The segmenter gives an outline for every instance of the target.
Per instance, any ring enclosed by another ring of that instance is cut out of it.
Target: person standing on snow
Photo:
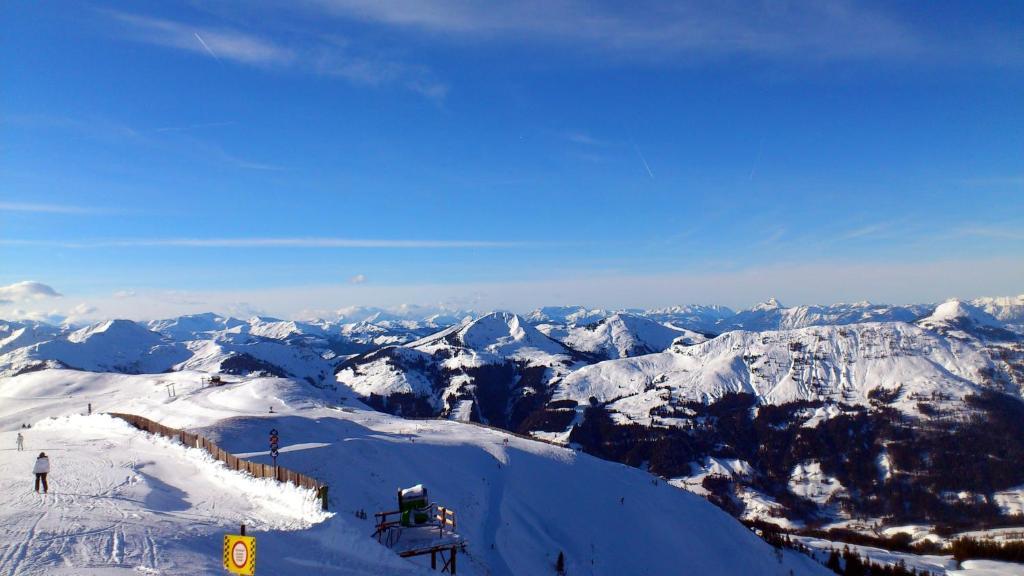
[[[44,452],[41,452],[34,465],[33,472],[35,475],[35,491],[38,493],[41,480],[43,489],[44,494],[48,492],[47,473],[48,475],[50,467],[48,458]]]
[[[23,436],[19,431],[16,438],[16,441],[17,451],[23,451],[24,449],[24,438]]]

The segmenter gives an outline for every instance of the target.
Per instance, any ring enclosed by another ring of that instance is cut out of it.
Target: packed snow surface
[[[203,388],[199,372],[133,376],[46,369],[0,381],[0,441],[13,449],[16,432],[26,434],[26,452],[13,452],[0,463],[0,483],[8,503],[0,509],[0,573],[9,574],[219,573],[221,537],[245,521],[257,538],[259,574],[426,574],[428,561],[403,560],[371,538],[373,511],[395,509],[395,490],[423,483],[434,501],[457,510],[459,531],[469,546],[459,561],[460,574],[549,574],[559,552],[564,552],[569,574],[674,574],[681,566],[705,574],[826,574],[825,569],[806,557],[788,552],[777,560],[770,547],[737,522],[701,498],[663,483],[637,469],[602,461],[569,449],[513,437],[499,431],[448,421],[407,421],[369,410],[351,398],[329,397],[321,390],[301,382],[278,378],[237,379],[219,387]],[[135,430],[98,412],[129,412],[209,436],[228,450],[268,463],[266,435],[270,427],[280,430],[280,463],[329,483],[333,516],[318,511],[312,492],[270,483],[227,469],[201,452]],[[36,450],[44,450],[52,457],[51,495],[35,495],[29,473]],[[371,513],[367,521],[355,516],[357,509]],[[94,415],[81,416],[91,402]]]
[[[206,453],[139,432],[122,421],[103,415],[75,415],[42,420],[25,432],[26,450],[11,453],[0,462],[0,487],[5,495],[4,507],[0,507],[0,574],[101,574],[100,566],[128,571],[179,573],[201,568],[211,573],[218,569],[216,558],[203,549],[216,550],[218,537],[231,526],[246,523],[255,531],[263,531],[294,542],[296,533],[326,519],[311,492],[230,471]],[[41,450],[46,452],[51,462],[48,494],[33,492],[32,463]],[[13,447],[14,431],[0,432],[0,442]]]

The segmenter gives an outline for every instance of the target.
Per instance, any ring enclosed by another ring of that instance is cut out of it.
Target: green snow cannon
[[[427,523],[430,517],[427,491],[421,483],[408,489],[400,489],[398,493],[399,509],[401,513],[401,522],[402,526],[412,526],[421,525]]]

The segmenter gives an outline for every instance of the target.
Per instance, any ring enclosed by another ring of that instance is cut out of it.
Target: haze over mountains
[[[338,310],[333,318],[298,321],[256,316],[242,319],[208,313],[135,323],[123,320],[101,322],[90,326],[58,326],[36,321],[4,321],[0,326],[0,368],[6,375],[32,366],[34,362],[56,362],[71,365],[117,367],[119,371],[138,372],[151,368],[171,369],[194,356],[213,357],[248,354],[261,361],[287,363],[289,358],[274,358],[274,354],[286,354],[273,346],[296,345],[317,351],[329,361],[341,355],[367,351],[386,345],[406,344],[483,316],[473,311],[425,307],[406,307],[390,310],[366,307],[351,307]],[[754,332],[870,322],[912,322],[924,318],[936,308],[935,304],[895,306],[860,303],[787,307],[772,299],[737,313],[723,306],[677,306],[659,309],[607,310],[565,306],[539,308],[522,316],[518,323],[536,328],[543,334],[573,350],[602,359],[621,358],[666,350],[675,339],[681,337],[688,345],[735,329]],[[1001,329],[1024,332],[1024,295],[1014,297],[984,298],[962,303],[967,309],[983,311]],[[102,358],[104,348],[117,344],[122,347],[118,357]],[[219,348],[215,351],[182,344],[199,341],[214,342]]]
[[[395,310],[355,307],[339,310],[335,318],[297,321],[255,316],[245,320],[207,313],[139,323],[125,320],[112,320],[81,327],[52,325],[30,321],[0,322],[0,374],[11,375],[48,366],[136,373],[191,369],[238,374],[258,373],[302,378],[319,385],[333,385],[333,370],[349,356],[385,348],[378,357],[398,356],[398,345],[404,355],[423,353],[425,358],[437,357],[439,348],[453,344],[471,356],[470,364],[481,365],[509,360],[560,369],[546,379],[598,362],[687,349],[719,334],[741,332],[697,350],[712,350],[724,347],[748,349],[752,333],[796,329],[783,338],[816,342],[834,338],[837,330],[805,331],[811,326],[839,326],[877,322],[895,324],[873,328],[871,332],[927,340],[926,331],[949,335],[950,326],[965,322],[983,328],[988,338],[1011,338],[1024,329],[1024,296],[932,305],[889,306],[866,303],[787,307],[772,299],[739,313],[720,306],[681,306],[652,310],[607,310],[578,307],[546,307],[521,316],[505,313],[480,315],[469,311],[411,307]],[[448,369],[460,362],[457,355],[444,359]],[[854,351],[852,357],[864,356],[862,351]]]

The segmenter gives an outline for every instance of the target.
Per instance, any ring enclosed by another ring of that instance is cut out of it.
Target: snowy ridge
[[[151,330],[162,334],[176,341],[184,341],[200,339],[209,336],[214,333],[239,327],[246,325],[243,321],[228,317],[224,317],[211,313],[198,314],[182,316],[170,319],[155,320],[147,323],[147,327]]]
[[[37,322],[0,322],[0,355],[11,351],[55,338],[60,334],[61,329],[50,325]]]
[[[428,369],[432,360],[431,355],[417,349],[404,347],[387,347],[382,350],[365,356],[363,362],[354,362],[342,366],[336,376],[337,380],[342,383],[362,397],[367,397],[373,394],[388,396],[396,394],[410,394],[427,399],[436,409],[440,407],[435,393],[433,376]]]
[[[725,320],[735,315],[734,311],[727,307],[716,305],[677,305],[664,308],[645,311],[641,314],[662,324],[670,324],[703,333],[717,333],[717,326]]]
[[[442,306],[428,306],[404,305],[396,308],[387,309],[376,307],[354,306],[338,309],[328,321],[338,324],[350,324],[364,322],[379,324],[407,322],[427,324],[436,327],[462,323],[467,319],[472,319],[476,314],[472,311]]]
[[[526,321],[532,324],[554,324],[583,325],[595,322],[607,317],[612,313],[602,309],[589,309],[582,306],[550,306],[540,308],[530,312],[524,317]]]
[[[495,312],[399,347],[387,347],[346,360],[335,372],[338,382],[365,397],[372,395],[411,394],[417,397],[418,406],[408,405],[392,410],[402,414],[423,416],[439,414],[458,419],[472,419],[506,426],[516,403],[528,399],[544,389],[547,382],[565,375],[581,364],[574,352],[527,323],[518,315],[506,312]]]
[[[111,320],[90,326],[44,341],[16,349],[0,356],[0,374],[11,373],[34,369],[40,366],[61,366],[96,371],[114,371],[130,373],[161,372],[188,358],[188,352],[182,344],[172,342],[133,322],[125,320]]]
[[[936,307],[932,314],[918,321],[917,324],[957,340],[964,340],[977,339],[984,341],[1003,342],[1011,342],[1020,340],[1020,335],[1008,329],[1007,325],[983,310],[970,304],[955,299],[946,302]]]
[[[965,322],[981,326],[996,327],[1003,327],[1002,323],[994,317],[981,309],[955,299],[942,303],[927,317],[920,320],[919,325],[932,326],[944,323],[959,322]]]
[[[730,332],[704,343],[640,357],[608,361],[582,368],[565,378],[554,395],[554,399],[569,399],[585,404],[591,396],[634,421],[651,423],[650,410],[657,406],[689,402],[711,402],[733,392],[754,395],[761,403],[780,404],[803,400],[838,402],[868,405],[875,389],[896,394],[892,404],[914,414],[918,398],[960,399],[984,386],[1013,381],[1014,375],[992,359],[984,347],[975,342],[953,342],[920,327],[903,323],[867,323],[844,326],[829,326],[767,332]]]
[[[518,315],[507,312],[494,312],[462,326],[458,326],[444,337],[429,337],[411,344],[410,347],[415,347],[430,352],[445,346],[449,334],[455,338],[459,344],[474,351],[497,356],[528,359],[539,356],[551,356],[564,355],[568,352],[562,345],[551,339],[526,322]]]
[[[704,336],[692,331],[663,325],[647,318],[631,314],[619,313],[603,319],[596,323],[570,329],[560,340],[569,347],[584,352],[595,354],[607,359],[621,358],[641,355],[666,350],[676,339],[683,338],[685,342],[696,343],[706,340]]]
[[[901,306],[877,305],[866,301],[849,304],[842,303],[825,306],[812,305],[808,306],[785,307],[774,297],[765,302],[721,320],[716,326],[718,332],[730,330],[746,330],[751,331],[782,330],[824,325],[843,325],[856,323],[890,321],[912,322],[932,308],[926,305]]]
[[[1011,297],[992,297],[980,298],[970,301],[971,305],[980,308],[997,319],[1006,324],[1008,328],[1012,329],[1019,333],[1024,333],[1024,294]]]
[[[173,366],[173,370],[200,370],[213,374],[220,373],[246,375],[255,374],[298,377],[318,385],[328,379],[333,370],[333,364],[327,360],[315,349],[303,346],[289,346],[277,341],[236,334],[222,334],[213,340],[198,340],[187,343],[192,357]]]

